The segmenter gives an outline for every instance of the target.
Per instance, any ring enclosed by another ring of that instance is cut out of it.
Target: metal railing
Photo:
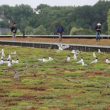
[[[41,38],[58,38],[60,36],[56,35],[23,35],[25,36],[21,35],[16,35],[16,37],[28,37]],[[96,35],[63,35],[63,38],[83,38],[92,39],[96,38]],[[101,38],[105,39],[109,39],[110,37],[110,35],[101,35]],[[12,37],[12,35],[0,35],[1,39],[3,37]]]

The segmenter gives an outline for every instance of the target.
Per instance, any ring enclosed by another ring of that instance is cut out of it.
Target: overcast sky
[[[0,0],[0,5],[5,5],[3,4],[13,6],[15,6],[17,3],[18,5],[23,4],[27,4],[31,6],[32,8],[36,8],[39,4],[47,4],[51,6],[75,6],[73,5],[77,6],[88,5],[93,5],[99,0]]]

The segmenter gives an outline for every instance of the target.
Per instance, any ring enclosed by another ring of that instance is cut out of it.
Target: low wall
[[[2,41],[4,40],[0,41],[0,45],[5,45],[16,46],[27,47],[42,48],[47,48],[48,49],[49,48],[54,49],[58,49],[58,43],[51,43],[39,42],[35,43],[37,42],[26,42],[12,41]],[[87,51],[87,52],[98,51],[99,48],[102,52],[110,52],[110,46],[101,46],[93,45],[95,46],[91,45],[86,45],[72,44],[63,44],[65,45],[69,45],[69,48],[66,50],[71,50],[75,49],[73,50]]]
[[[80,38],[85,39],[83,38],[90,39],[95,39],[96,37],[96,35],[64,35],[61,37],[66,38],[78,38],[82,39]],[[60,36],[56,35],[24,35],[26,36],[20,35],[16,35],[16,37],[27,37],[40,38],[57,38]],[[110,35],[101,35],[101,38],[104,39],[110,39]],[[9,38],[13,36],[11,35],[0,35],[1,38],[7,38],[8,37]]]

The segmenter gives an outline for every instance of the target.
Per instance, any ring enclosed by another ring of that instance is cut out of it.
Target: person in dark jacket
[[[57,32],[59,35],[59,42],[63,41],[62,40],[62,36],[64,32],[64,30],[63,26],[60,25],[59,27],[58,25]]]
[[[16,35],[17,29],[15,21],[11,26],[10,28],[12,33],[13,33],[13,38],[16,38]]]
[[[95,30],[96,28],[96,41],[100,41],[101,28],[101,23],[97,23]]]

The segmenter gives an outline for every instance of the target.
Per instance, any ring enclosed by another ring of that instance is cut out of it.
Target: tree
[[[34,32],[33,33],[34,29],[32,27],[28,26],[25,28],[25,34],[30,35],[32,35]]]
[[[35,29],[34,28],[34,33],[32,34],[39,35],[46,35],[47,33],[47,32],[46,28],[42,25],[40,25],[40,26]]]
[[[108,33],[110,36],[110,9],[108,12],[107,24],[108,22]]]
[[[73,27],[70,32],[70,35],[85,35],[94,34],[94,32],[92,30],[88,29],[79,28]]]

